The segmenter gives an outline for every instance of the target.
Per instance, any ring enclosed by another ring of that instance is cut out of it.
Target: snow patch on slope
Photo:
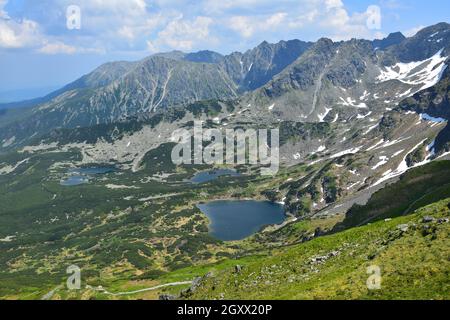
[[[345,150],[334,155],[329,158],[331,159],[338,158],[343,156],[346,155],[351,154],[355,154],[357,153],[362,149],[359,147],[355,148],[353,148],[351,149]]]
[[[332,109],[330,108],[325,108],[325,112],[323,114],[319,114],[318,116],[319,120],[319,122],[324,122],[324,120],[329,113]]]
[[[428,59],[421,61],[406,63],[398,63],[392,66],[383,69],[377,79],[380,82],[384,82],[392,80],[396,80],[409,85],[423,85],[418,91],[424,90],[433,86],[439,82],[447,66],[444,62],[445,62],[448,57],[442,57],[443,48],[435,54],[435,55]]]
[[[380,167],[383,166],[388,163],[389,158],[385,156],[380,156],[379,158],[380,162],[376,164],[376,165],[372,167],[372,170],[375,170]]]
[[[361,103],[357,104],[357,102],[350,97],[349,97],[345,100],[344,98],[340,97],[340,102],[337,103],[344,106],[346,106],[353,107],[363,109],[367,109],[368,107],[365,103]]]
[[[376,186],[386,181],[399,176],[406,172],[410,169],[412,168],[421,166],[426,164],[431,161],[430,160],[428,156],[423,162],[413,165],[415,166],[410,167],[409,168],[406,160],[409,154],[413,152],[422,145],[428,139],[424,139],[413,148],[406,154],[396,170],[392,171],[393,170],[390,170],[384,173],[381,179],[371,186],[372,187]],[[429,151],[430,146],[428,146],[427,149]]]

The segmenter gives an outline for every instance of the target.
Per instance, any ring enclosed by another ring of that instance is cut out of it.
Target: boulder
[[[409,225],[407,224],[400,224],[402,225],[398,225],[397,228],[399,230],[403,232],[407,232],[409,228]]]
[[[447,223],[450,221],[449,218],[441,218],[439,219],[438,220],[439,225],[440,224]]]
[[[434,222],[435,219],[434,218],[429,216],[424,216],[426,217],[423,217],[422,221],[423,223],[427,223]]]
[[[163,301],[167,301],[176,300],[177,298],[176,296],[168,294],[163,294],[159,296],[159,300]]]

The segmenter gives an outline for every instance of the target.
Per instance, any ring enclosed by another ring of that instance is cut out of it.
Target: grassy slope
[[[413,215],[396,218],[390,221],[383,221],[317,239],[307,243],[279,250],[273,250],[270,257],[259,258],[245,265],[243,271],[237,275],[231,267],[204,280],[203,285],[189,299],[213,299],[222,297],[226,299],[450,299],[450,260],[449,238],[450,224],[446,222],[440,224],[436,222],[429,223],[430,231],[424,231],[425,225],[422,221],[423,216],[432,216],[436,218],[449,217],[450,213],[449,207],[450,198],[417,210]],[[368,266],[378,265],[382,271],[382,290],[372,291],[367,289],[366,282],[369,276],[366,272]],[[331,257],[321,263],[311,262],[314,257],[335,252],[339,252],[337,256]],[[409,224],[409,229],[404,235],[397,227],[402,224]]]

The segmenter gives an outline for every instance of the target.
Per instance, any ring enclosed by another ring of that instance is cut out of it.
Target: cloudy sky
[[[90,71],[101,63],[114,60],[136,60],[156,52],[173,50],[192,51],[207,49],[227,54],[233,51],[245,51],[265,40],[272,42],[291,39],[314,40],[325,36],[335,40],[348,39],[353,37],[370,39],[382,37],[394,31],[401,31],[410,36],[422,27],[443,21],[449,22],[450,2],[439,0],[239,0],[21,0],[0,0],[0,92],[36,89],[47,90],[65,84]],[[73,4],[80,9],[80,20],[76,11],[67,20],[68,8]]]

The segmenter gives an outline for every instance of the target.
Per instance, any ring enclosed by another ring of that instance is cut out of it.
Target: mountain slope
[[[213,98],[236,98],[236,87],[219,65],[188,62],[169,59],[157,56],[153,56],[138,63],[127,65],[126,69],[106,65],[61,90],[64,92],[48,102],[34,107],[29,115],[19,121],[6,124],[0,131],[0,140],[10,140],[14,135],[16,143],[33,136],[43,135],[55,128],[74,128],[79,126],[84,127],[98,124],[115,122],[128,117],[152,112],[159,108]]]
[[[234,53],[223,58],[221,64],[226,71],[239,86],[241,92],[254,90],[264,85],[297,59],[313,44],[297,40],[290,41],[282,41],[276,44],[270,44],[265,41],[255,48],[244,53]]]
[[[449,299],[449,288],[448,235],[450,231],[449,216],[450,198],[442,201],[420,209],[410,216],[397,218],[387,222],[381,221],[368,226],[352,229],[336,234],[317,238],[303,244],[271,251],[267,256],[254,257],[239,267],[209,274],[203,278],[196,287],[182,294],[182,298],[193,299],[369,299]],[[369,290],[366,283],[374,271],[368,272],[368,267],[379,268],[381,277],[381,286],[379,290]]]
[[[394,184],[387,186],[374,194],[364,206],[357,205],[352,207],[346,214],[346,219],[334,229],[338,230],[358,226],[385,219],[404,215],[409,213],[422,206],[450,197],[450,161],[439,161],[410,171],[401,176],[400,180]]]

